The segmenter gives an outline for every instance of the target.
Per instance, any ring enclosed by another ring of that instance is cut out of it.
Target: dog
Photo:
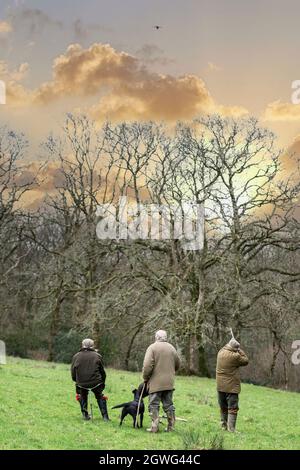
[[[112,407],[112,409],[123,408],[122,411],[120,421],[120,426],[121,426],[125,417],[129,414],[133,417],[133,427],[142,428],[143,426],[143,419],[145,408],[144,404],[143,399],[149,395],[146,384],[145,387],[143,382],[137,389],[132,390],[134,397],[133,401],[128,402]],[[140,424],[139,426],[137,418],[138,406],[140,398],[141,397],[139,412],[139,418]],[[141,396],[142,393],[142,398]]]

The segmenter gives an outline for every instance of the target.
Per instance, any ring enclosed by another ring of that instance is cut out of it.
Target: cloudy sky
[[[39,140],[59,126],[66,111],[79,110],[86,112],[96,120],[155,119],[173,122],[179,119],[190,119],[200,114],[213,112],[236,116],[247,114],[255,115],[278,134],[280,145],[297,147],[300,140],[300,105],[291,104],[291,82],[300,78],[300,35],[299,30],[300,2],[295,0],[184,0],[36,0],[0,0],[0,80],[5,81],[7,88],[7,105],[0,105],[0,119],[15,128],[25,131],[31,139]],[[158,31],[153,25],[162,25]]]

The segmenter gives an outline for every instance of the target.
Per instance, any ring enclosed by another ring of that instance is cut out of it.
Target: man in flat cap
[[[88,394],[90,390],[94,393],[101,413],[104,421],[109,421],[106,399],[103,394],[103,391],[105,387],[106,373],[104,369],[101,356],[95,349],[94,340],[87,338],[82,341],[82,346],[79,352],[74,355],[72,360],[71,371],[72,380],[76,383],[76,396],[81,408],[82,415],[84,420],[89,420],[90,416],[88,412]]]

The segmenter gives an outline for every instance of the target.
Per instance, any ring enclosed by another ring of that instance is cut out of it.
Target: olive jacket
[[[230,393],[240,393],[241,389],[241,383],[239,371],[239,366],[246,366],[249,362],[248,358],[245,353],[241,350],[237,351],[232,348],[228,345],[225,345],[219,352],[217,356],[216,378],[217,384],[217,390],[221,392]]]

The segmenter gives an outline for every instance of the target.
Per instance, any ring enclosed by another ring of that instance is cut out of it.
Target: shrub
[[[207,435],[203,436],[199,430],[193,429],[189,429],[184,432],[182,436],[183,446],[185,450],[224,450],[224,434],[217,432],[211,432]]]

